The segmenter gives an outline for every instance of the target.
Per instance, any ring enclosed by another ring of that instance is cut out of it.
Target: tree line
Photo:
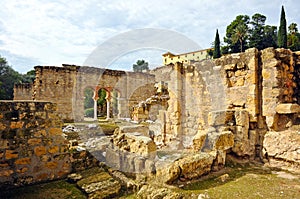
[[[9,100],[13,99],[13,92],[14,84],[21,83],[31,83],[34,81],[35,77],[35,71],[33,70],[30,71],[25,74],[21,74],[13,69],[12,67],[8,65],[7,60],[3,57],[0,56],[0,100]]]
[[[277,32],[277,26],[266,25],[266,21],[267,17],[263,15],[258,13],[254,14],[251,18],[247,15],[239,15],[227,26],[226,30],[226,34],[224,38],[224,45],[220,47],[220,42],[218,30],[216,31],[216,35],[214,43],[214,51],[209,53],[215,58],[217,58],[224,54],[242,52],[249,48],[255,47],[260,50],[268,47],[281,48],[287,48],[296,51],[300,50],[300,33],[298,32],[297,23],[291,23],[288,27],[287,31],[287,24],[285,16],[285,11],[283,6],[282,6],[280,18],[280,25]]]

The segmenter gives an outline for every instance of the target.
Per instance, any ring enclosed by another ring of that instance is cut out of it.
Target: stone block
[[[211,111],[213,112],[209,112],[208,117],[208,124],[211,126],[215,126],[224,125],[226,120],[226,111]]]
[[[50,128],[49,131],[49,136],[63,135],[62,134],[62,129],[60,128]]]
[[[50,175],[47,173],[42,173],[36,176],[36,181],[42,181],[49,180],[50,179]]]
[[[130,173],[134,173],[135,171],[135,159],[137,156],[136,154],[127,152],[125,151],[119,151],[120,161],[120,170],[126,172]]]
[[[220,133],[215,133],[214,146],[213,148],[217,150],[227,150],[234,146],[234,136],[232,132],[230,131],[224,131]],[[210,136],[209,138],[211,138]]]
[[[0,163],[0,168],[2,169],[6,167],[9,167],[8,163],[4,162]]]
[[[10,128],[13,129],[19,129],[23,127],[24,122],[20,121],[14,122],[12,121],[10,125]]]
[[[244,83],[245,81],[244,77],[239,77],[241,78],[237,78],[235,85],[238,86],[244,86]]]
[[[155,173],[156,170],[154,161],[150,160],[151,159],[146,159],[145,164],[145,171],[147,174],[151,174]]]
[[[193,141],[193,150],[198,151],[200,151],[204,145],[205,144],[205,140],[207,136],[207,131],[202,130],[198,130],[197,134],[194,136]]]
[[[58,162],[54,161],[50,161],[52,162],[47,162],[45,165],[46,168],[52,170],[56,169],[58,166]]]
[[[155,163],[156,171],[156,178],[162,182],[165,183],[170,184],[174,182],[175,180],[179,178],[180,174],[180,169],[178,165],[173,162],[168,161],[164,160],[162,161],[158,161]]]
[[[16,173],[21,173],[22,174],[28,171],[29,170],[28,167],[22,167],[22,168],[15,170],[18,172]]]
[[[14,171],[12,170],[3,170],[1,171],[0,172],[0,177],[8,177],[14,173]]]
[[[36,156],[37,155],[39,157],[46,154],[46,150],[45,146],[38,146],[34,148],[34,152]]]
[[[18,158],[18,152],[13,150],[6,150],[5,153],[5,159],[8,159],[6,160],[11,159]]]
[[[235,70],[236,68],[236,64],[227,64],[229,65],[225,65],[224,68],[226,70]]]
[[[114,169],[119,170],[121,168],[120,163],[121,165],[119,151],[116,151],[109,147],[106,150],[106,164],[110,167]]]
[[[213,171],[217,171],[224,167],[226,158],[226,151],[217,151],[216,156],[216,158],[213,163],[212,168]]]
[[[138,173],[144,173],[145,171],[145,158],[137,156],[134,160],[134,164],[135,172]]]
[[[58,153],[59,151],[59,147],[57,146],[51,146],[50,148],[49,146],[48,152],[52,154]]]
[[[28,140],[28,144],[31,145],[37,145],[41,143],[41,139],[39,138],[32,138]]]
[[[8,149],[9,147],[9,140],[7,139],[0,139],[0,149]]]
[[[268,153],[269,157],[279,160],[282,163],[286,162],[292,165],[293,166],[289,168],[295,167],[295,170],[299,170],[300,160],[299,156],[300,152],[299,146],[300,140],[300,132],[288,130],[279,132],[271,131],[267,132],[264,136],[263,145]]]
[[[39,130],[35,132],[34,133],[35,138],[36,137],[40,137],[48,135],[47,134],[45,129],[41,129],[43,130]]]
[[[300,106],[298,104],[286,103],[285,104],[281,104],[277,105],[275,109],[278,114],[285,114],[300,113]]]
[[[251,146],[255,146],[257,139],[257,134],[256,130],[249,130],[249,136],[250,144]]]
[[[16,165],[26,165],[31,163],[31,158],[19,158],[21,159],[17,159],[15,162]]]
[[[139,133],[145,136],[149,136],[149,128],[147,126],[141,125],[136,125],[132,126],[121,126],[119,132],[122,133]]]
[[[236,110],[235,113],[235,117],[236,125],[241,126],[249,126],[249,115],[247,111],[245,110]]]
[[[188,155],[177,161],[173,163],[175,167],[180,168],[181,173],[180,173],[183,178],[187,179],[191,179],[198,178],[203,175],[206,174],[211,171],[211,168],[213,161],[216,157],[210,153],[196,153],[198,154],[194,154]]]
[[[6,129],[6,125],[1,122],[0,125],[0,131],[2,131]]]

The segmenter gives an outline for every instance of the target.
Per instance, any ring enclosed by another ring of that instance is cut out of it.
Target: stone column
[[[176,62],[174,67],[175,73],[175,84],[174,91],[177,97],[177,101],[175,104],[174,110],[175,112],[175,117],[177,121],[174,121],[174,132],[176,136],[179,140],[180,142],[178,148],[178,149],[182,149],[183,147],[183,128],[182,124],[183,120],[183,115],[186,110],[185,111],[184,103],[185,105],[184,99],[183,92],[184,94],[183,79],[183,64],[178,62]]]
[[[94,119],[96,122],[97,118],[97,101],[99,98],[98,94],[99,88],[96,87],[94,91],[94,97],[93,95],[94,105]]]
[[[110,92],[107,92],[106,103],[107,101],[107,118],[105,119],[110,119],[110,98],[111,100],[110,94],[107,94]]]

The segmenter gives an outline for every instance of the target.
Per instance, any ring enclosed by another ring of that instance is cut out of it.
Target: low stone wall
[[[61,119],[56,115],[56,105],[49,102],[35,102],[13,101],[0,101],[0,137],[0,185],[10,184],[19,185],[28,184],[36,182],[50,180],[64,177],[71,172],[72,166],[70,160],[70,155],[68,151],[68,141],[63,138],[61,129],[62,125]]]

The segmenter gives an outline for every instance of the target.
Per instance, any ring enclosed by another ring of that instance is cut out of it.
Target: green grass
[[[275,170],[258,165],[244,164],[245,165],[236,164],[234,165],[227,165],[227,167],[221,171],[213,173],[195,181],[180,183],[174,186],[166,186],[175,192],[179,192],[183,194],[184,198],[197,199],[199,194],[204,194],[208,195],[210,199],[255,199],[259,198],[274,199],[296,199],[300,198],[300,179],[299,175],[286,173],[293,176],[293,179],[279,177],[276,173],[280,170]],[[4,199],[8,198],[13,199],[57,199],[68,199],[77,198],[82,199],[87,197],[74,185],[63,180],[46,183],[28,186],[4,191],[5,190],[0,190],[0,198]],[[94,178],[106,180],[110,177],[104,174],[102,168],[93,168],[81,172],[82,176],[87,177],[86,183],[92,183]],[[221,181],[219,177],[225,173],[229,175],[229,178],[224,182]],[[121,196],[122,199],[132,199],[137,197],[134,193],[126,196]],[[160,184],[152,184],[158,188],[162,188]],[[179,186],[184,186],[180,188]]]
[[[99,124],[102,129],[104,134],[108,135],[112,135],[114,131],[114,130],[119,126],[114,123],[99,123]]]
[[[176,191],[183,193],[186,195],[201,194],[207,194],[211,199],[215,198],[218,199],[222,198],[227,199],[239,198],[244,199],[271,198],[280,198],[293,199],[300,198],[300,178],[296,174],[297,178],[293,179],[282,178],[272,173],[272,170],[267,168],[250,165],[245,166],[233,167],[228,167],[220,173],[210,175],[200,180],[186,185],[181,189],[177,189]],[[223,183],[218,177],[226,172],[229,176],[229,179]]]
[[[4,191],[0,191],[0,198],[3,199],[59,199],[86,199],[87,197],[77,188],[75,184],[71,184],[63,180],[59,180],[61,181],[55,181],[39,184],[23,187]]]

